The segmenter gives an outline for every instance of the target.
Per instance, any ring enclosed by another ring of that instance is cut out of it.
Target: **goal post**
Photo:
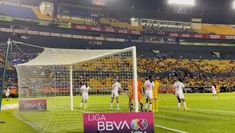
[[[73,67],[74,66],[70,65],[70,95],[71,101],[70,99],[71,104],[70,107],[71,105],[71,110],[72,112],[74,108],[74,104],[73,100],[74,102],[73,97]]]
[[[133,52],[133,73],[134,87],[134,92],[135,104],[134,108],[135,106],[135,112],[138,112],[138,104],[139,106],[138,99],[138,85],[137,81],[138,83],[137,79],[138,81],[137,68],[137,56],[136,47],[134,47],[132,48]]]
[[[123,49],[104,50],[100,49],[96,50],[78,49],[62,49],[44,48],[44,51],[35,58],[26,63],[15,65],[18,76],[20,111],[16,113],[17,116],[29,122],[39,128],[40,131],[47,131],[52,132],[60,130],[75,130],[83,128],[82,119],[83,113],[100,113],[129,112],[130,103],[130,84],[132,80],[134,84],[133,88],[134,98],[134,111],[138,112],[137,67],[136,47],[135,46]],[[118,94],[113,93],[113,85],[117,82],[119,82],[121,86],[118,91]],[[86,97],[83,93],[82,86],[87,86],[88,90],[88,93]]]

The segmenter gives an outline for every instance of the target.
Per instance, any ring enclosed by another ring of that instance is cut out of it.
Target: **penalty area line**
[[[27,124],[33,128],[38,131],[38,129],[39,129],[41,128],[31,123],[30,122],[19,117],[15,114],[13,114],[15,113],[11,114],[19,120]]]
[[[153,125],[156,127],[161,128],[166,130],[175,132],[180,133],[189,133],[187,132],[176,129],[171,128],[159,125]]]

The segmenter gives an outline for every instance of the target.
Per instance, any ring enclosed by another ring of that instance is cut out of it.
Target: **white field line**
[[[33,128],[37,130],[40,128],[36,126],[28,121],[23,119],[19,117],[13,113],[13,116],[27,124]]]
[[[153,125],[156,127],[161,128],[166,130],[175,132],[180,133],[189,133],[187,132],[176,129],[163,126],[159,125]]]

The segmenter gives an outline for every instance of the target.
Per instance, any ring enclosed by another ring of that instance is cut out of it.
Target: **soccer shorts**
[[[154,93],[153,95],[153,99],[154,98],[158,99],[159,98],[159,94],[158,93]]]
[[[216,90],[212,90],[213,95],[216,95],[217,93],[217,91]]]
[[[179,99],[184,99],[185,98],[183,92],[177,92],[176,95]]]
[[[84,100],[88,100],[88,93],[82,93],[82,99]]]
[[[118,97],[119,95],[117,91],[112,91],[111,93],[111,97]]]
[[[145,91],[146,99],[152,99],[153,97],[153,93],[151,89],[150,91],[148,90]]]
[[[6,93],[6,97],[9,97],[10,95],[10,93]]]
[[[141,103],[143,99],[143,98],[142,94],[138,93],[138,101]],[[131,95],[130,98],[131,102],[134,102],[135,100],[135,99],[134,95]]]

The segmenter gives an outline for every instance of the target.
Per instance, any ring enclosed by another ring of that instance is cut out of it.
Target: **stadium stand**
[[[0,28],[5,28],[5,33],[1,33],[0,39],[6,40],[10,36],[17,40],[21,40],[42,45],[46,43],[49,47],[72,48],[110,48],[110,49],[130,46],[131,43],[137,44],[139,49],[138,70],[142,80],[150,73],[160,76],[163,83],[164,88],[168,88],[172,84],[176,77],[184,77],[187,87],[208,87],[214,82],[219,82],[224,86],[234,88],[235,61],[234,63],[235,56],[232,51],[223,54],[224,48],[213,48],[205,46],[203,50],[195,46],[185,46],[179,47],[171,44],[180,44],[184,42],[191,44],[195,42],[203,44],[208,42],[213,43],[233,43],[233,40],[224,40],[220,39],[216,40],[212,38],[194,38],[190,35],[197,33],[209,35],[211,34],[226,35],[235,35],[235,31],[231,25],[223,25],[201,24],[201,29],[197,30],[192,30],[191,26],[191,22],[167,21],[161,20],[151,20],[151,24],[144,25],[145,22],[134,26],[126,19],[119,17],[112,12],[104,12],[101,8],[89,6],[74,6],[70,4],[62,4],[58,5],[58,9],[55,13],[57,18],[43,15],[39,12],[38,7],[40,1],[30,3],[28,0],[20,0],[13,4],[0,4],[0,14],[2,14],[4,19],[1,21],[6,21],[4,16],[10,17],[11,23],[5,22],[0,22]],[[31,50],[31,52],[22,53],[16,52],[12,52],[10,59],[11,66],[7,67],[9,77],[16,86],[17,80],[14,68],[12,65],[26,62],[31,59],[37,57],[38,51]],[[91,79],[89,81],[100,85],[99,89],[103,87],[102,83],[112,79],[107,78],[103,79]],[[2,72],[4,65],[4,53],[0,53],[0,67]],[[118,62],[113,62],[113,66],[108,66],[118,71]],[[50,88],[43,88],[44,93],[47,94],[54,91]],[[174,36],[170,36],[171,33],[179,33],[182,37]],[[24,19],[37,20],[32,23],[24,21]],[[219,51],[220,56],[218,57],[213,54],[214,51]],[[14,17],[18,18],[22,18],[20,22],[14,20]],[[138,31],[138,34],[132,34],[132,31]],[[98,69],[102,70],[103,65],[101,64]],[[93,70],[98,68],[91,67],[88,69]],[[60,91],[68,91],[61,87]],[[14,0],[6,2],[14,3]],[[123,30],[126,32],[116,32]],[[150,25],[155,23],[156,26]],[[187,39],[183,39],[186,35]],[[208,80],[212,78],[215,80]]]
[[[138,71],[142,80],[150,73],[160,76],[163,83],[163,91],[170,86],[174,81],[176,77],[184,77],[187,87],[194,88],[198,88],[200,87],[205,88],[209,88],[211,84],[219,82],[224,88],[232,88],[235,86],[234,82],[235,66],[235,62],[232,60],[218,60],[196,59],[184,59],[168,58],[164,55],[158,56],[158,58],[152,58],[147,54],[143,57],[139,56],[138,61]],[[30,59],[34,58],[37,55],[33,54],[26,54],[22,55],[21,53],[14,52],[11,56],[11,64],[14,64],[26,62]],[[81,64],[82,67],[91,69],[89,71],[100,69],[100,72],[107,62],[105,61],[98,66],[94,67],[88,64]],[[102,83],[112,79],[107,78],[101,79],[96,79],[92,78],[88,81],[90,82],[98,84],[99,88],[96,89],[102,89]],[[10,78],[15,79],[13,84],[16,84],[17,80],[15,77],[13,66],[8,66],[8,70],[11,74]],[[107,66],[114,69],[118,72],[119,71],[118,66],[118,61],[111,63],[114,65]],[[53,89],[47,88],[43,88],[44,95],[48,95],[53,92]],[[69,90],[62,88],[59,90],[65,93]],[[126,65],[130,64],[130,61],[126,60]],[[3,60],[4,56],[2,53],[1,60]],[[2,68],[3,66],[4,60],[1,64]],[[198,91],[197,89],[193,91]],[[128,71],[130,70],[125,70]]]
[[[233,26],[231,25],[224,25],[208,24],[201,24],[201,29],[197,30],[194,31],[199,33],[206,34],[211,34],[226,35],[235,35],[235,30]]]
[[[27,19],[36,20],[38,19],[34,13],[31,8],[18,6],[12,5],[0,4],[0,14],[14,17],[23,18]]]

